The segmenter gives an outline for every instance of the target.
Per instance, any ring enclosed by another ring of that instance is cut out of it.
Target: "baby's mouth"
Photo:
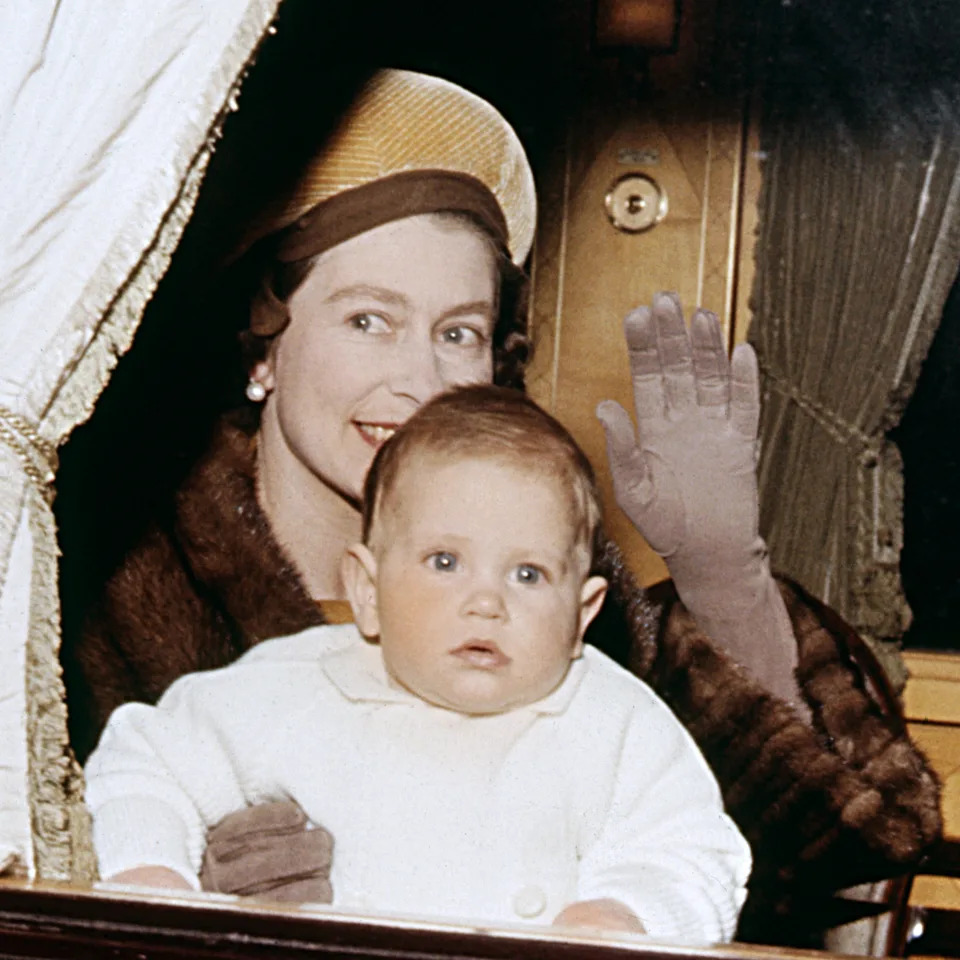
[[[363,439],[372,447],[378,448],[395,434],[398,428],[398,424],[372,423],[368,422],[354,421],[354,424]]]
[[[471,666],[487,670],[499,669],[509,664],[512,660],[493,641],[479,640],[471,640],[452,650],[452,654]]]

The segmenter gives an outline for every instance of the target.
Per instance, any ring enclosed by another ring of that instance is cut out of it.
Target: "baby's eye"
[[[352,328],[365,333],[377,334],[388,332],[389,328],[389,324],[388,320],[379,314],[371,312],[362,312],[351,315],[347,320],[347,324]]]
[[[539,583],[544,576],[544,572],[539,568],[531,564],[520,564],[513,570],[512,579],[521,584],[532,585]]]
[[[484,332],[469,325],[461,324],[444,328],[440,333],[440,340],[445,344],[460,346],[480,346],[486,343],[487,338]]]
[[[457,557],[452,553],[445,551],[439,551],[430,555],[427,559],[428,566],[432,569],[442,572],[452,572],[457,568],[458,564]]]

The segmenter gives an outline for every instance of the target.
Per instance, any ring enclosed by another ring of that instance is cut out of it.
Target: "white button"
[[[542,889],[534,885],[530,885],[523,888],[514,895],[513,900],[514,911],[520,917],[529,919],[540,915],[546,908],[546,896]]]

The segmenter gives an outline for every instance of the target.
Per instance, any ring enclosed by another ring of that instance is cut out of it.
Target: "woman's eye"
[[[427,558],[428,565],[434,570],[442,572],[452,572],[458,567],[458,561],[456,556],[449,552],[445,551],[438,551]]]
[[[479,346],[484,344],[487,338],[484,333],[473,327],[465,325],[457,325],[443,329],[440,333],[440,339],[445,344],[461,346]]]
[[[378,314],[370,312],[363,312],[352,315],[348,318],[347,322],[350,327],[365,333],[383,333],[389,331],[389,324],[385,317]]]
[[[541,569],[531,564],[522,564],[514,569],[513,578],[519,583],[529,585],[533,585],[539,583],[544,575]]]

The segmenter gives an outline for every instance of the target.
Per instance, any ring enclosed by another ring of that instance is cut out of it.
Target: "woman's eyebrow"
[[[355,284],[338,289],[325,298],[324,302],[329,304],[354,298],[367,298],[386,303],[409,307],[412,303],[405,295],[395,290],[367,284]],[[492,315],[495,311],[495,299],[479,299],[451,307],[442,314],[443,319],[455,316],[478,314]]]
[[[454,316],[476,314],[483,314],[492,316],[495,311],[495,301],[491,299],[483,299],[461,304],[459,304],[445,311],[442,315],[444,319]]]
[[[406,305],[410,302],[405,295],[394,290],[365,284],[356,284],[338,289],[327,297],[324,302],[331,303],[355,297],[366,297],[376,299],[382,302]]]

